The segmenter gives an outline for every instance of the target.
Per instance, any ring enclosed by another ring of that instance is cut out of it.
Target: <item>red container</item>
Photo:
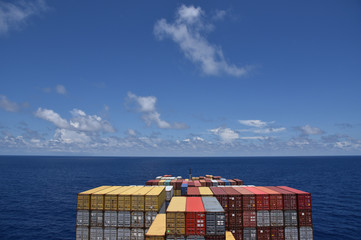
[[[202,186],[200,182],[200,181],[197,180],[195,181],[194,182],[195,187],[201,187]]]
[[[201,186],[206,186],[206,180],[199,180],[199,181],[201,184]]]
[[[230,211],[232,210],[228,211],[228,225],[225,226],[229,228],[230,229],[241,228],[243,225],[242,221],[243,217],[242,215],[242,211]]]
[[[228,211],[228,198],[227,194],[224,190],[224,188],[216,187],[210,187],[210,188],[214,195],[225,211]]]
[[[212,185],[212,181],[209,179],[204,180],[206,181],[206,185],[207,187],[211,187]]]
[[[241,193],[242,197],[242,209],[248,211],[256,210],[256,195],[252,192],[249,191],[243,187],[232,187],[232,188]]]
[[[234,179],[232,180],[236,181],[237,185],[243,185],[243,181],[239,179]]]
[[[194,181],[193,180],[189,180],[191,181],[188,181],[188,187],[195,187]]]
[[[231,187],[224,187],[223,190],[227,193],[228,199],[228,210],[238,210],[238,211],[242,210],[242,195],[237,191]]]
[[[257,226],[257,222],[256,211],[243,211],[243,227],[255,227]]]
[[[269,194],[270,198],[270,210],[283,210],[283,197],[281,193],[275,191],[265,187],[255,187],[258,189]]]
[[[298,223],[300,227],[303,226],[311,226],[312,228],[312,211],[310,210],[298,210]]]
[[[256,209],[259,210],[269,210],[270,208],[269,204],[270,204],[269,196],[270,195],[260,190],[255,187],[244,187],[248,190],[256,194]]]
[[[174,191],[175,189],[177,180],[175,179],[173,179],[172,181],[171,179],[170,186],[173,186]]]
[[[235,239],[236,240],[243,240],[243,228],[232,228],[234,229],[229,229],[229,231],[231,231]]]
[[[226,184],[221,180],[215,180],[218,182],[218,186],[224,186]]]
[[[257,230],[257,240],[270,240],[270,238],[271,232],[270,227],[258,227]]]
[[[187,196],[192,196],[197,197],[195,196],[200,196],[200,193],[198,187],[188,187],[187,192]]]
[[[282,227],[271,227],[271,235],[270,233],[271,238],[269,239],[274,240],[284,240],[285,236],[284,238],[284,228]]]
[[[202,199],[201,197],[187,197],[186,206],[186,235],[202,235],[204,236],[206,231],[205,212],[203,204]]]
[[[154,185],[158,185],[158,184],[160,180],[153,180],[152,184]]]
[[[297,203],[298,209],[312,210],[311,199],[311,195],[310,193],[299,190],[292,188],[284,186],[280,186],[278,187],[286,190],[297,194]]]
[[[223,235],[209,235],[205,236],[205,240],[225,240],[225,234]]]
[[[234,180],[228,179],[228,181],[229,181],[231,185],[237,185],[237,184]]]
[[[183,182],[183,180],[179,179],[176,181],[175,190],[181,190],[181,186]]]
[[[219,180],[223,177],[219,176],[213,176],[213,179],[215,180]]]
[[[153,181],[155,180],[148,180],[145,185],[148,186],[152,186],[153,185]]]
[[[297,201],[296,194],[294,193],[281,188],[275,187],[270,187],[268,186],[266,187],[274,191],[281,193],[283,197],[283,209],[286,210],[297,210]]]

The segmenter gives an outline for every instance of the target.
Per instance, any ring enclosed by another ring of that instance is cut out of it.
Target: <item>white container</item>
[[[270,213],[270,219],[271,227],[279,227],[284,226],[284,224],[283,211],[281,210],[271,210]]]
[[[312,227],[308,227],[305,226],[301,227],[299,229],[300,240],[313,240],[313,231]]]
[[[269,211],[265,210],[259,210],[261,211],[257,211],[257,226],[260,227],[269,227],[270,225],[270,215]]]
[[[117,223],[118,227],[121,227],[130,228],[131,224],[131,215],[130,211],[120,211],[119,210],[117,219],[118,225]]]
[[[82,226],[78,226],[77,228],[76,226],[76,240],[88,240],[89,238],[89,228],[87,227]]]
[[[90,240],[96,240],[103,239],[104,237],[103,232],[103,228],[101,227],[91,227],[90,230]]]
[[[298,240],[298,228],[296,227],[285,227],[285,240]]]
[[[157,212],[145,212],[145,227],[148,228],[150,227],[154,220],[157,215]]]
[[[135,212],[131,212],[131,227],[134,228],[144,228],[144,212],[133,211]]]
[[[144,237],[145,233],[144,235],[144,229],[138,228],[132,228],[131,231],[131,240],[144,240],[145,236]]]
[[[116,211],[104,211],[104,226],[107,227],[117,227],[117,215],[118,215]]]
[[[118,228],[117,231],[117,240],[130,240],[131,238],[131,233],[130,228]]]
[[[79,226],[89,226],[90,214],[88,210],[78,210],[77,212],[76,225]]]
[[[103,225],[103,211],[95,210],[90,212],[90,226],[93,227],[102,227]]]
[[[105,227],[104,230],[104,240],[117,240],[117,229],[114,227]]]

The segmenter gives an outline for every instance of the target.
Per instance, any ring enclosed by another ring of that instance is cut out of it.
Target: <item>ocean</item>
[[[361,240],[361,156],[307,157],[227,157],[207,158],[181,157],[175,158],[161,157],[67,157],[23,156],[0,156],[0,239],[28,239],[46,240],[53,239],[75,239],[76,201],[77,193],[102,185],[144,185],[146,181],[160,175],[168,174],[186,177],[191,167],[193,176],[198,176],[208,174],[219,175],[226,178],[241,178],[244,183],[263,186],[278,185],[285,185],[312,193],[314,238],[318,239],[339,240]]]

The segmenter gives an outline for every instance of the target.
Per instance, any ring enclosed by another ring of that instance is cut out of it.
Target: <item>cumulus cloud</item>
[[[231,143],[235,140],[239,138],[239,136],[236,132],[229,128],[223,128],[219,127],[221,128],[212,129],[208,130],[212,133],[220,137],[221,141],[224,143]]]
[[[56,88],[57,93],[64,95],[67,93],[66,88],[62,85],[57,85]]]
[[[300,132],[304,135],[319,135],[324,133],[321,129],[316,127],[312,127],[309,125],[304,125],[306,126],[296,127],[297,130],[302,131]]]
[[[70,144],[73,143],[87,143],[91,141],[91,137],[86,134],[87,133],[81,132],[80,132],[68,129],[57,129],[54,135],[54,139],[62,143]]]
[[[142,113],[142,118],[147,125],[149,126],[153,123],[154,123],[159,127],[157,128],[167,129],[171,128],[178,129],[184,129],[189,127],[184,123],[180,123],[176,122],[172,124],[166,121],[161,119],[161,117],[160,113],[156,110],[156,106],[157,98],[153,96],[149,96],[145,97],[141,96],[138,96],[130,92],[128,94],[128,100],[132,101],[136,103],[138,107],[138,111]]]
[[[48,8],[44,0],[38,0],[34,1],[22,1],[4,2],[0,2],[0,35],[8,33],[12,29],[17,29],[22,26],[26,24],[27,20],[32,16],[36,15],[48,9]]]
[[[68,128],[69,126],[68,122],[64,119],[57,113],[50,109],[48,109],[38,108],[36,112],[35,111],[35,116],[39,118],[43,119],[52,123],[57,127],[62,128]]]
[[[9,100],[6,96],[2,95],[0,95],[0,108],[4,109],[5,111],[12,112],[18,112],[20,108],[18,104]]]
[[[252,131],[255,133],[264,133],[266,134],[271,133],[277,133],[282,132],[286,130],[286,128],[282,127],[278,128],[270,128],[256,129]]]
[[[170,38],[178,45],[186,57],[194,63],[200,66],[203,72],[208,75],[218,75],[223,73],[237,77],[245,75],[250,70],[250,66],[241,67],[228,63],[225,59],[222,49],[219,47],[211,44],[205,37],[205,33],[213,29],[213,26],[205,21],[205,12],[200,7],[188,6],[183,5],[177,9],[176,16],[174,22],[169,22],[165,19],[161,19],[157,21],[154,27],[154,34],[161,40],[164,38]]]
[[[260,128],[265,127],[270,123],[259,120],[239,120],[239,122],[240,124],[252,127],[256,127]]]

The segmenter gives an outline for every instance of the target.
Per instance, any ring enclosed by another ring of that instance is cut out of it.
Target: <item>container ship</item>
[[[77,197],[76,240],[197,240],[313,240],[311,194],[300,190],[285,186],[263,186],[245,185],[241,179],[228,179],[218,176],[208,175],[184,179],[180,176],[164,175],[148,181],[142,186],[102,186],[79,193]]]

